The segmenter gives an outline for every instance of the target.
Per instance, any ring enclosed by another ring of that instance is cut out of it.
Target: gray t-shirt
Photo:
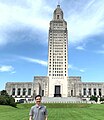
[[[45,120],[45,116],[47,115],[47,111],[46,106],[41,106],[43,105],[39,106],[35,105],[31,107],[29,115],[33,117],[33,120]]]

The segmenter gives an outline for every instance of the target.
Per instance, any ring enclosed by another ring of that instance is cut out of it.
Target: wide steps
[[[75,97],[42,97],[42,103],[81,103],[82,102],[81,98]]]

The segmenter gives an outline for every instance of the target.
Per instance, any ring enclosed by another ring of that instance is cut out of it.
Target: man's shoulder
[[[45,109],[46,109],[46,106],[42,105],[40,106]]]
[[[35,105],[30,108],[33,109],[37,107]]]

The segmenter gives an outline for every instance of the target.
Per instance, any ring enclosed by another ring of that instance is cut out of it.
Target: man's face
[[[35,101],[37,102],[35,103],[39,105],[41,102],[41,97],[36,97]]]

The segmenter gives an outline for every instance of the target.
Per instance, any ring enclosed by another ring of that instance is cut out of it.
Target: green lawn
[[[48,120],[104,120],[104,104],[98,104],[100,105],[96,104],[46,104],[48,111]],[[19,104],[18,103],[17,108],[15,108],[8,106],[4,106],[0,105],[0,120],[28,120],[29,116],[29,111],[31,107],[34,104]]]

